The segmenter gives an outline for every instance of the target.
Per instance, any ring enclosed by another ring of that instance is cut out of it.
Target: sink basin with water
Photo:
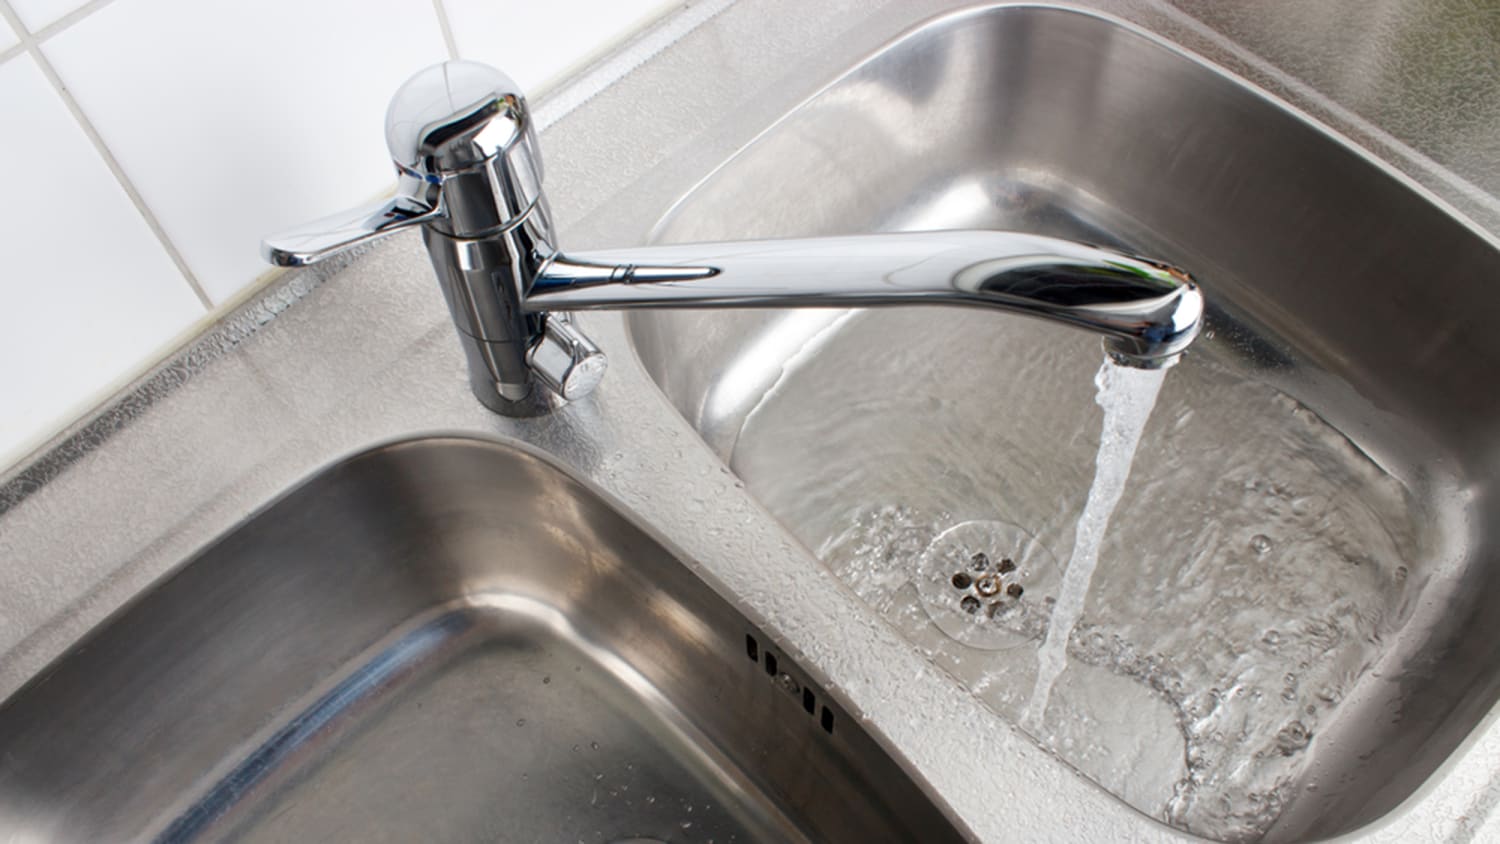
[[[561,470],[511,447],[470,440],[430,438],[379,448],[325,470],[249,520],[121,612],[0,707],[0,838],[22,841],[497,841],[602,842],[964,841],[963,835],[862,726],[725,601],[654,540]]]
[[[1196,273],[1211,304],[1206,334],[1166,379],[1108,533],[1064,669],[1032,733],[1059,757],[1150,816],[1222,840],[1299,840],[1348,832],[1385,814],[1419,787],[1496,702],[1500,683],[1495,634],[1492,496],[1500,395],[1488,386],[1500,365],[1500,252],[1484,237],[1357,150],[1253,89],[1131,27],[1071,9],[1003,6],[961,13],[910,32],[788,114],[699,185],[657,228],[662,242],[953,228],[1013,229],[1088,241],[1165,258]],[[1093,474],[1101,421],[1091,382],[1102,356],[1097,340],[1063,328],[973,311],[939,308],[876,311],[636,312],[628,319],[640,359],[667,396],[763,504],[853,590],[1003,717],[1021,724],[1032,694],[1038,652]]]

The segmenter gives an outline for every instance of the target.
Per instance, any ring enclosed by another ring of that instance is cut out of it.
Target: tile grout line
[[[72,11],[67,13],[33,33],[32,37],[39,44],[58,34],[98,10],[115,1],[113,0],[92,0]]]
[[[21,41],[20,49],[29,53],[93,146],[182,276],[206,312],[212,312],[215,306],[181,254],[108,147],[100,134],[67,89],[53,66],[41,51],[39,39],[26,28],[14,11],[9,0],[0,0],[0,16],[6,19],[15,30]],[[90,13],[108,4],[112,0],[100,0],[75,12],[76,16],[67,16],[42,31],[52,35]]]
[[[443,39],[447,49],[450,59],[455,60],[460,58],[452,28],[443,0],[433,0],[434,7]]]

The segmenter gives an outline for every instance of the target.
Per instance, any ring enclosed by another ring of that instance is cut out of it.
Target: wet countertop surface
[[[619,315],[586,313],[578,321],[610,356],[611,370],[594,396],[539,419],[501,419],[479,406],[469,393],[463,358],[418,237],[405,235],[324,268],[273,277],[253,298],[29,460],[0,476],[0,698],[14,691],[101,621],[207,544],[325,465],[378,444],[440,433],[500,440],[544,455],[616,501],[783,645],[814,678],[840,694],[982,840],[1111,840],[1161,840],[1186,836],[1148,819],[1056,760],[910,647],[873,611],[837,583],[745,490],[663,397],[635,358]],[[747,0],[689,4],[568,83],[536,99],[551,202],[565,249],[638,244],[675,199],[772,121],[904,29],[960,4],[933,0],[872,5],[848,0],[812,4]],[[1077,4],[1123,18],[1243,76],[1360,144],[1493,234],[1500,229],[1494,198],[1171,5],[1154,1]],[[1492,712],[1451,760],[1406,804],[1352,838],[1373,841],[1465,841],[1500,835],[1491,811],[1500,798],[1500,732]]]

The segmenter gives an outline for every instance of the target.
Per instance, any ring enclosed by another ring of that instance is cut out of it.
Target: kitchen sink
[[[499,841],[602,842],[963,841],[966,836],[844,707],[676,557],[570,475],[515,447],[470,439],[428,438],[382,446],[329,467],[247,520],[123,610],[0,706],[0,839],[23,841]]]
[[[1061,676],[1033,737],[1100,785],[1158,820],[1212,839],[1290,841],[1346,834],[1385,815],[1426,781],[1500,699],[1493,488],[1500,432],[1500,249],[1392,170],[1267,95],[1131,26],[1086,12],[1041,6],[993,6],[942,17],[897,39],[783,117],[693,189],[655,229],[658,243],[958,228],[1010,229],[1092,242],[1165,259],[1196,273],[1210,305],[1204,337],[1167,376],[1115,515]],[[627,321],[639,359],[667,397],[762,503],[853,591],[1003,718],[1019,723],[1031,697],[1041,643],[1094,471],[1101,423],[1092,381],[1104,358],[1096,338],[1066,328],[975,311],[939,307],[881,310],[632,312]],[[1013,608],[979,613],[962,560],[1020,558]]]

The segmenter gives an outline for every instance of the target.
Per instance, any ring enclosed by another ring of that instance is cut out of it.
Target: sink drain
[[[970,647],[989,650],[1006,649],[1041,640],[1051,605],[1042,597],[1054,594],[1060,570],[1053,555],[1031,534],[1018,526],[997,520],[975,520],[960,523],[939,534],[922,553],[915,582],[927,614],[944,633]]]

